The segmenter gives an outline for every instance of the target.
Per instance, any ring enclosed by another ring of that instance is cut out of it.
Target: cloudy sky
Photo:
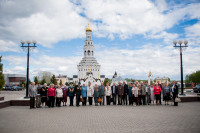
[[[189,41],[188,48],[183,50],[183,57],[184,75],[188,74],[200,69],[200,0],[57,0],[0,0],[0,53],[3,57],[4,73],[26,74],[26,70],[27,52],[20,47],[20,40],[37,40],[37,48],[31,51],[30,60],[30,73],[31,77],[37,75],[39,71],[48,71],[56,75],[61,74],[65,74],[70,77],[77,74],[77,65],[83,56],[83,49],[85,37],[85,29],[90,19],[90,26],[93,30],[93,41],[95,48],[95,56],[101,66],[101,73],[110,78],[116,70],[120,76],[129,78],[140,79],[147,79],[148,72],[151,71],[154,77],[169,77],[172,79],[180,79],[180,56],[179,50],[173,47],[173,40],[183,40],[187,39]]]

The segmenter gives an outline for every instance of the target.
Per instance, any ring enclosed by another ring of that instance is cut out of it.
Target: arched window
[[[93,52],[92,50],[92,54],[93,56]]]
[[[89,45],[89,42],[88,43]]]
[[[88,50],[88,55],[90,55],[90,50]]]

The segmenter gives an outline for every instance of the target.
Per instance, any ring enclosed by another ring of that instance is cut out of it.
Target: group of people
[[[85,82],[81,87],[81,83],[75,86],[71,82],[69,87],[51,84],[48,88],[46,82],[42,88],[40,84],[36,86],[34,82],[29,86],[30,106],[31,109],[37,107],[43,107],[48,106],[49,108],[54,106],[61,107],[61,102],[63,106],[67,106],[67,102],[68,96],[70,101],[70,106],[74,106],[74,96],[76,99],[76,106],[79,107],[82,101],[82,106],[86,106],[88,101],[90,106],[93,105],[93,97],[94,99],[95,106],[102,105],[111,105],[111,103],[114,105],[131,105],[135,106],[146,105],[154,104],[161,105],[162,103],[161,97],[163,97],[163,101],[165,101],[165,105],[169,105],[169,101],[172,100],[174,101],[174,106],[178,106],[178,104],[175,100],[178,96],[178,87],[174,81],[172,87],[168,87],[167,83],[161,84],[158,82],[154,84],[148,85],[147,82],[141,82],[135,81],[137,82],[126,84],[124,81],[123,83],[119,82],[117,86],[114,82],[111,87],[109,82],[107,82],[105,87],[102,82],[99,87],[96,83],[93,87],[89,81],[87,87]]]

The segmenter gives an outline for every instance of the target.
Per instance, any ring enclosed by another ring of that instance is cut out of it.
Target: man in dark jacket
[[[111,85],[111,89],[113,101],[113,105],[116,105],[116,97],[118,89],[116,85],[115,84],[114,82],[112,87]]]
[[[127,100],[128,90],[129,90],[128,86],[125,82],[124,80],[123,83],[124,90],[123,101],[124,106],[126,104],[127,106]]]
[[[75,86],[75,90],[76,102],[76,106],[79,107],[80,100],[81,92],[81,85],[80,87],[81,83],[79,81],[78,85]]]
[[[122,105],[122,101],[124,93],[124,89],[123,85],[121,85],[120,81],[118,84],[118,88],[117,86],[118,90],[118,105]]]

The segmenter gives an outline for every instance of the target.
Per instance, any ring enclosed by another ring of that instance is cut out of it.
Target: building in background
[[[169,78],[167,77],[159,77],[155,78],[157,84],[158,80],[160,84],[163,83],[167,83],[168,86],[169,82]]]
[[[26,82],[26,75],[16,74],[4,74],[5,82],[6,80],[5,85],[20,85],[21,82]]]
[[[113,85],[114,82],[117,86],[120,81],[122,83],[124,81],[127,83],[125,79],[124,79],[120,76],[118,76],[116,70],[113,76],[111,81],[111,85]]]
[[[88,23],[88,27],[86,29],[86,38],[84,46],[84,50],[83,52],[84,56],[78,65],[77,64],[78,73],[77,77],[73,77],[73,81],[76,82],[77,82],[77,80],[82,83],[85,81],[87,86],[88,82],[91,82],[93,86],[96,82],[99,86],[100,85],[102,81],[103,83],[105,79],[105,75],[100,75],[100,71],[101,65],[99,64],[94,56],[94,47],[92,37],[92,30]]]
[[[61,80],[63,85],[67,82],[69,82],[69,77],[68,79],[67,75],[63,75],[59,74],[60,75],[56,76],[57,84],[61,84],[60,83]]]

